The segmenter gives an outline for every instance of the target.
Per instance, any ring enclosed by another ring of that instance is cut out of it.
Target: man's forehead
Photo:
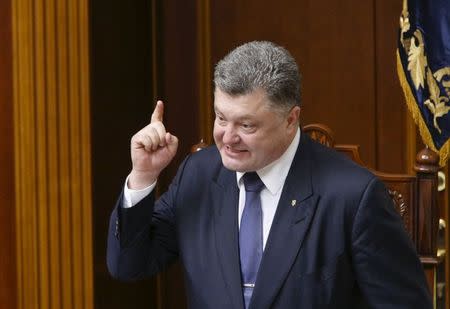
[[[275,109],[265,101],[255,100],[247,100],[240,102],[237,100],[232,100],[230,101],[226,99],[224,100],[220,99],[214,101],[214,110],[216,114],[229,120],[240,121],[248,120],[255,121],[260,121],[263,117],[266,121],[277,120],[282,116],[281,118],[284,118],[284,116],[280,114],[278,110]]]
[[[236,103],[243,102],[241,103],[256,102],[266,103],[264,104],[270,105],[270,101],[266,93],[263,89],[257,89],[245,94],[235,94],[237,95],[227,93],[219,89],[214,92],[214,104],[219,101],[220,102],[232,102]]]

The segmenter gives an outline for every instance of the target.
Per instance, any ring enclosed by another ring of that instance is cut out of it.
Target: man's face
[[[258,90],[246,95],[232,97],[217,89],[215,93],[215,103],[214,140],[219,150],[224,166],[231,170],[242,172],[255,171],[264,167],[279,158],[290,144],[297,130],[300,109],[297,105],[287,114],[275,110],[269,106],[269,100],[263,90]]]

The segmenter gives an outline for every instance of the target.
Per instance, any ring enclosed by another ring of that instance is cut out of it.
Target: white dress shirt
[[[290,145],[280,158],[263,168],[256,171],[265,186],[262,190],[260,194],[263,219],[263,249],[265,247],[270,230],[286,178],[297,150],[300,138],[300,131],[299,129]],[[245,189],[242,177],[245,173],[240,172],[236,172],[237,181],[239,189],[239,208],[238,217],[239,227],[245,203]]]
[[[261,169],[256,171],[265,186],[260,193],[263,218],[263,248],[265,247],[273,220],[278,204],[284,184],[300,141],[300,130],[299,128],[294,138],[290,145],[280,158]],[[156,182],[146,188],[139,190],[135,190],[129,189],[127,185],[128,181],[127,177],[124,188],[124,197],[122,207],[127,208],[134,206],[152,191],[156,185]],[[240,172],[236,172],[236,177],[239,190],[239,202],[238,223],[240,227],[241,218],[245,203],[245,189],[242,178],[244,173]]]

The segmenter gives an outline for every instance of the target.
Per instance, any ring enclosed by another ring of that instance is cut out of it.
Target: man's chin
[[[241,172],[247,172],[250,170],[248,165],[243,162],[238,162],[234,160],[230,160],[229,158],[224,158],[224,156],[222,156],[222,162],[225,168],[226,168],[232,171]]]

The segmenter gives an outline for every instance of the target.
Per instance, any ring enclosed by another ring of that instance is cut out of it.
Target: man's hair
[[[294,59],[286,49],[271,42],[265,41],[253,41],[242,45],[234,49],[220,61],[216,64],[214,75],[214,82],[215,88],[231,96],[236,96],[245,95],[262,88],[266,93],[273,107],[284,110],[288,110],[301,103],[300,88],[301,78],[298,67]]]

